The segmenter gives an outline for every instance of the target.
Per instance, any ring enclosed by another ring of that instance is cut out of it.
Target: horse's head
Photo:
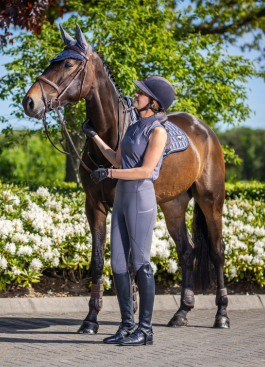
[[[22,103],[25,112],[29,117],[33,117],[40,119],[43,117],[44,113],[59,105],[64,106],[70,103],[74,103],[85,97],[89,91],[93,81],[92,64],[89,60],[93,57],[91,46],[87,42],[79,26],[76,24],[76,41],[60,26],[62,37],[66,46],[64,50],[53,58],[50,65],[31,87],[25,96]],[[91,68],[90,72],[87,71]]]

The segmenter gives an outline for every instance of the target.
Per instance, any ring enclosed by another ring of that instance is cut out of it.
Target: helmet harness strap
[[[137,109],[136,107],[137,112],[141,112],[149,109],[153,110],[151,111],[155,113],[161,112],[161,110],[157,110],[152,107],[152,105],[154,100],[151,96],[150,99],[150,100],[148,104],[144,107],[140,109]]]

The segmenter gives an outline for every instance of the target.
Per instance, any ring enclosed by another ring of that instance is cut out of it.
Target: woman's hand
[[[108,169],[102,168],[100,168],[96,170],[91,173],[90,176],[94,182],[96,184],[97,184],[102,181],[108,177]]]
[[[88,136],[92,138],[96,136],[97,134],[93,128],[89,125],[89,119],[87,119],[83,122],[82,127],[82,129],[84,133]]]

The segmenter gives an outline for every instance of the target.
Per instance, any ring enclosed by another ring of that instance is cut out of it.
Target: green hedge
[[[250,200],[248,199],[257,200],[264,200],[265,198],[265,183],[260,182],[256,181],[238,181],[240,182],[232,183],[227,183],[225,184],[226,194],[226,198],[229,199],[244,198]]]
[[[239,181],[235,183],[225,183],[226,195],[226,199],[233,199],[242,198],[256,200],[265,200],[265,183],[260,182],[256,181]],[[41,185],[48,188],[50,192],[55,191],[65,195],[68,192],[84,192],[81,184],[78,188],[77,184],[73,182],[67,183],[68,182],[54,181],[47,180]],[[7,184],[14,186],[21,187],[25,188],[27,186],[30,191],[35,191],[40,185],[32,182],[16,181],[18,182],[11,183],[0,180],[0,183]]]

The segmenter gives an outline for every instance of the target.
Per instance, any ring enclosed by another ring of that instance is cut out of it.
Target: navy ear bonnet
[[[74,47],[78,49],[85,54],[86,54],[89,46],[78,24],[76,24],[76,40],[75,40],[63,29],[61,25],[59,25],[60,27],[62,38],[66,46],[69,46]],[[75,50],[63,50],[63,51],[56,55],[50,62],[54,62],[61,61],[67,58],[73,58],[78,59],[83,61],[84,57],[80,54],[79,53],[74,51]]]

